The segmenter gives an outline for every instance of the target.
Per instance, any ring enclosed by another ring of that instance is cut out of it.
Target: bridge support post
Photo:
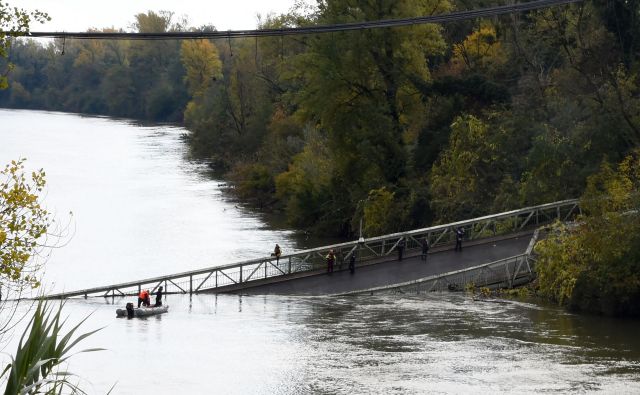
[[[194,276],[190,275],[189,278],[189,291],[190,295],[191,295],[193,291],[191,290],[193,290],[192,283],[193,278],[192,277]]]
[[[242,283],[243,281],[243,267],[241,264],[239,267],[239,283]]]

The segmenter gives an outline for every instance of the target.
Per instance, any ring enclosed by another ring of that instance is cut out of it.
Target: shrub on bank
[[[640,219],[638,211],[640,204],[638,192],[640,188],[640,149],[620,162],[616,170],[605,162],[599,172],[588,179],[587,189],[581,200],[582,214],[574,226],[556,224],[547,239],[540,242],[536,247],[538,258],[536,269],[538,276],[538,293],[573,310],[584,311],[612,315],[640,315]]]

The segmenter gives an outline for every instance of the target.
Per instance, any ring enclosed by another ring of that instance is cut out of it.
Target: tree
[[[29,181],[24,172],[24,160],[13,161],[0,172],[0,281],[5,288],[20,290],[26,287],[31,288],[37,288],[40,284],[37,273],[41,266],[35,259],[42,251],[48,231],[53,221],[48,211],[44,209],[39,196],[46,184],[45,173],[42,169],[32,173]]]
[[[640,151],[636,150],[615,168],[607,162],[603,163],[599,172],[588,178],[587,188],[581,199],[583,214],[574,226],[556,225],[549,237],[535,246],[538,257],[536,265],[538,276],[538,290],[540,294],[572,309],[612,315],[640,315],[640,222],[637,217],[640,206]]]
[[[438,220],[442,222],[460,220],[488,213],[494,207],[494,198],[499,195],[499,187],[505,178],[508,180],[510,159],[508,153],[511,146],[511,134],[502,127],[495,127],[474,116],[468,115],[458,117],[451,126],[452,130],[448,147],[442,151],[439,160],[433,165],[430,176],[431,202]]]
[[[451,60],[454,67],[459,73],[463,68],[474,72],[481,71],[485,71],[493,67],[497,67],[502,65],[507,61],[506,54],[502,47],[502,43],[498,39],[495,27],[491,23],[487,23],[472,33],[461,43],[453,45],[453,56]]]
[[[398,184],[408,173],[408,145],[413,143],[424,122],[424,109],[418,84],[431,80],[428,58],[444,53],[445,47],[440,27],[435,25],[417,25],[410,28],[376,29],[353,32],[339,32],[311,37],[308,41],[308,49],[295,60],[300,76],[304,82],[296,96],[299,113],[326,133],[334,169],[332,176],[331,203],[325,210],[344,225],[339,228],[349,227],[356,208],[354,203],[366,198],[371,190]],[[452,5],[445,0],[397,1],[385,0],[381,1],[365,0],[353,1],[329,0],[320,2],[315,23],[322,24],[358,22],[372,20],[400,18],[446,12]]]
[[[52,249],[60,246],[67,236],[67,228],[61,228],[42,204],[42,196],[46,183],[45,173],[42,169],[27,175],[25,171],[25,159],[10,162],[0,173],[0,300],[0,343],[7,331],[24,317],[16,315],[18,305],[6,299],[20,299],[25,292],[37,289],[40,285],[41,270]]]
[[[280,174],[276,177],[277,196],[286,203],[286,212],[288,221],[295,226],[308,228],[318,224],[326,212],[325,207],[330,203],[331,193],[331,175],[333,171],[333,166],[327,144],[325,135],[316,129],[310,128],[305,131],[305,145],[303,151],[295,156],[292,163],[287,171]]]
[[[367,198],[364,203],[363,213],[364,227],[364,233],[369,237],[376,236],[381,234],[388,233],[393,225],[397,225],[394,221],[394,216],[390,214],[393,209],[394,194],[388,191],[384,188],[371,190]]]
[[[0,57],[5,59],[8,55],[8,51],[11,46],[11,40],[16,37],[23,36],[29,33],[29,27],[32,22],[38,22],[42,23],[50,19],[47,14],[36,10],[29,12],[17,7],[11,7],[6,3],[0,1]],[[10,63],[5,71],[0,73],[0,89],[6,89],[8,85],[7,82],[7,74],[12,68]]]
[[[132,76],[130,80],[137,99],[137,114],[142,114],[143,118],[160,121],[181,121],[184,108],[188,100],[183,83],[184,71],[180,59],[180,43],[176,40],[136,40],[130,44],[129,65]],[[174,22],[173,13],[166,11],[155,12],[149,11],[135,15],[136,20],[132,27],[141,33],[181,31],[185,28],[180,21]]]
[[[216,48],[209,40],[195,40],[191,41],[183,41],[181,48],[181,59],[185,69],[186,73],[184,80],[187,84],[190,94],[195,98],[201,97],[204,93],[212,84],[217,79],[222,77],[222,65]]]

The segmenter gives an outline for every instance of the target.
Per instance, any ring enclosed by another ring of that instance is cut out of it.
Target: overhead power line
[[[395,27],[434,23],[439,24],[470,19],[481,18],[528,11],[579,2],[584,0],[536,0],[528,2],[510,5],[491,7],[482,9],[456,12],[444,14],[398,19],[392,19],[351,23],[276,29],[244,30],[210,31],[142,33],[120,32],[31,32],[27,37],[42,38],[55,38],[127,40],[210,39],[299,35],[381,28]]]

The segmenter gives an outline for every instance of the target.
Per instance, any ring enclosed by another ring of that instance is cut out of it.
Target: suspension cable
[[[112,40],[162,40],[211,39],[249,37],[260,37],[298,35],[383,28],[406,26],[410,25],[434,23],[441,24],[470,19],[487,17],[528,11],[579,2],[584,0],[536,0],[528,2],[510,5],[491,7],[476,10],[462,11],[445,14],[397,19],[389,19],[372,21],[288,28],[249,30],[171,32],[147,33],[119,32],[30,32],[26,37],[41,38],[107,39]],[[1,34],[16,35],[10,32],[0,32]]]

